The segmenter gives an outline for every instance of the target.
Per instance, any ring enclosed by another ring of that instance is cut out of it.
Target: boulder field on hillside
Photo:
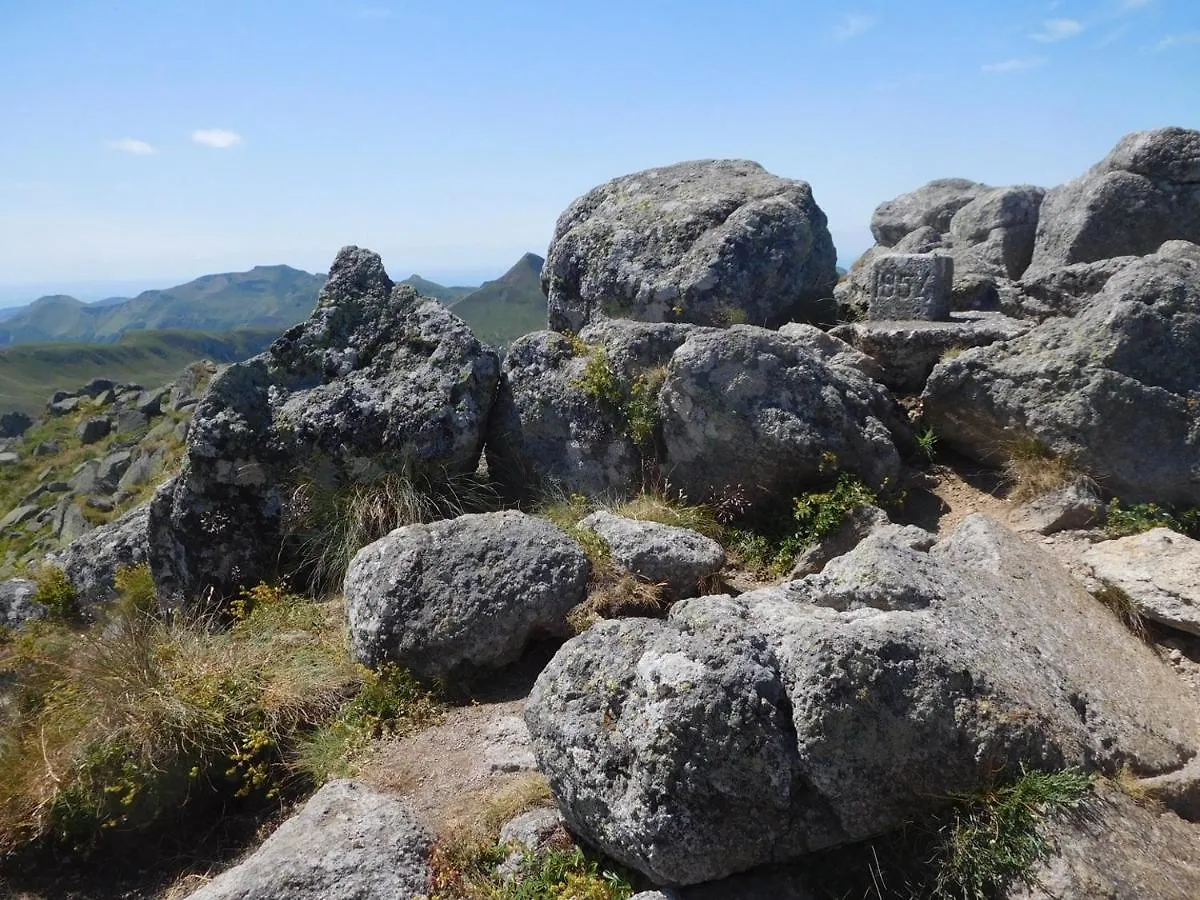
[[[1055,844],[998,897],[1136,896],[1137,884],[1173,900],[1200,896],[1195,821],[1200,818],[1200,543],[1165,527],[1114,540],[1116,513],[1186,528],[1200,496],[1200,132],[1166,128],[1130,135],[1080,179],[1053,189],[942,178],[878,206],[870,224],[876,244],[835,288],[833,243],[810,187],[740,160],[681,163],[616,178],[579,197],[559,218],[542,275],[549,329],[517,338],[502,360],[453,312],[390,280],[377,254],[352,246],[339,251],[314,314],[258,356],[219,373],[194,409],[180,470],[153,497],[52,555],[89,612],[111,599],[119,567],[149,562],[164,609],[230,600],[240,589],[291,574],[291,589],[325,591],[345,599],[348,652],[361,665],[505,695],[505,734],[518,737],[522,759],[492,758],[492,773],[530,775],[530,746],[557,807],[515,816],[504,833],[534,854],[575,841],[629,868],[646,898],[819,897],[818,860],[855,852],[871,874],[873,843],[949,810],[951,800],[1034,771],[1112,777],[1088,787],[1088,805],[1034,817]],[[412,806],[360,782],[331,781],[252,856],[201,888],[198,898],[423,896],[453,861],[447,836],[431,834]],[[948,469],[923,467],[918,450],[998,469],[1023,451],[1062,468],[1061,484],[1022,506],[975,492],[997,517],[920,506],[943,495],[921,490]],[[400,484],[411,515],[347,546],[330,584],[288,535],[327,490],[342,498]],[[751,555],[776,539],[766,516],[823,492],[842,474],[858,476],[886,506],[895,486],[927,494],[908,506],[872,507],[867,491],[829,518],[777,582]],[[107,446],[123,414],[158,415],[132,391],[112,410],[85,392],[54,398],[50,410],[82,446]],[[33,579],[0,582],[0,623],[11,630],[53,614]],[[655,595],[645,617],[604,619],[590,607],[619,581]],[[486,486],[487,502],[421,506],[422,488]],[[118,484],[139,460],[104,455],[72,476]],[[14,531],[50,509],[50,484],[6,515]],[[426,732],[416,736],[421,766],[454,766]],[[495,729],[446,729],[460,742],[488,745]],[[524,870],[516,845],[488,850],[513,874]],[[637,493],[662,521],[636,521],[624,500]],[[686,502],[694,525],[726,543],[665,521]],[[527,744],[512,689],[525,674]]]

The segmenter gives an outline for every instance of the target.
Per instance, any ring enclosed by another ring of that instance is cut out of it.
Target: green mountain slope
[[[475,291],[476,287],[454,286],[444,286],[424,278],[417,274],[413,274],[408,278],[403,280],[399,284],[412,285],[421,295],[438,300],[448,305],[452,304]]]
[[[518,337],[533,331],[545,329],[547,320],[546,299],[541,290],[540,275],[544,259],[532,253],[526,253],[510,270],[498,279],[484,283],[479,289],[449,306],[452,310],[469,324],[479,339],[495,347],[504,348]]]
[[[277,333],[309,316],[325,278],[282,265],[257,267],[247,272],[209,275],[169,289],[147,291],[127,301],[86,304],[67,296],[44,297],[0,323],[0,345],[15,345],[46,341],[114,341],[127,332],[138,330],[184,329],[220,332],[238,328],[273,328]]]
[[[233,362],[248,358],[265,349],[282,331],[279,327],[218,333],[178,330],[131,332],[116,342],[101,344],[74,342],[36,343],[0,350],[0,413],[18,409],[31,415],[39,415],[55,390],[72,390],[98,376],[151,386],[169,381],[191,362],[204,358],[220,362]]]

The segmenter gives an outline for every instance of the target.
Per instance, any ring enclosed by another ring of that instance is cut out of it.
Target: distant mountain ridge
[[[533,253],[525,253],[501,278],[486,282],[475,291],[448,306],[469,325],[481,341],[499,348],[505,348],[515,339],[530,332],[545,329],[547,325],[546,299],[541,289],[540,275],[544,262],[543,258]]]
[[[50,341],[113,342],[131,331],[176,329],[221,332],[242,328],[283,330],[310,316],[325,278],[284,265],[257,266],[246,272],[225,273],[202,276],[190,282],[167,289],[146,291],[131,299],[111,298],[90,305],[67,295],[53,295],[40,298],[14,314],[0,320],[0,347]]]
[[[439,300],[445,304],[450,305],[476,291],[477,287],[463,286],[445,286],[424,278],[416,273],[398,283],[412,286],[423,296]]]

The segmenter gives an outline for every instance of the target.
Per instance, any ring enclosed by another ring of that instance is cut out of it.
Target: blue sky
[[[1193,0],[812,3],[795,0],[607,0],[603,2],[402,2],[398,0],[138,0],[0,0],[0,304],[56,290],[94,296],[168,284],[206,273],[280,262],[323,272],[339,246],[352,242],[381,251],[392,274],[474,282],[500,273],[525,250],[545,252],[556,216],[578,195],[610,177],[689,158],[754,158],[775,173],[810,181],[845,262],[869,246],[869,217],[876,204],[936,177],[962,176],[992,183],[1058,184],[1083,172],[1128,131],[1171,124],[1200,128],[1200,4]]]

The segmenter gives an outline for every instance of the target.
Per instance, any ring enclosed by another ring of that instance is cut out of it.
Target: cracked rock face
[[[480,345],[466,325],[437,302],[422,298],[409,286],[393,286],[377,254],[351,246],[338,254],[312,317],[288,331],[265,352],[218,375],[196,409],[187,438],[187,455],[181,474],[158,491],[151,510],[151,562],[157,582],[166,593],[186,600],[210,591],[220,597],[273,575],[279,562],[283,511],[299,480],[310,476],[332,485],[367,483],[391,470],[411,471],[431,479],[475,471],[500,375],[496,353]]]
[[[574,201],[558,220],[542,274],[543,289],[548,298],[549,327],[555,330],[578,332],[584,325],[602,318],[623,318],[654,322],[675,321],[717,326],[740,322],[776,327],[789,320],[828,320],[819,301],[831,297],[836,278],[836,254],[825,217],[806,182],[776,177],[751,161],[707,159],[652,169],[611,180]]]
[[[1042,206],[1030,270],[1033,274],[1065,266],[1130,255],[1139,256],[1154,252],[1163,242],[1175,239],[1200,243],[1200,131],[1178,128],[1166,128],[1132,133],[1124,137],[1107,157],[1079,178],[1049,191]]]
[[[1200,733],[1200,704],[1171,671],[1046,554],[984,516],[971,516],[942,541],[918,529],[887,525],[814,576],[735,597],[703,597],[677,603],[667,619],[602,622],[565,645],[539,678],[525,710],[536,752],[571,830],[661,885],[697,883],[893,830],[953,791],[977,789],[999,768],[1080,766],[1112,772],[1124,765],[1144,775],[1180,770],[1194,755]]]
[[[1163,502],[1187,506],[1200,504],[1200,264],[1188,258],[1155,254],[1131,261],[1117,272],[1074,318],[1052,318],[1015,339],[968,351],[933,368],[922,397],[926,416],[947,443],[971,457],[991,463],[1003,462],[1014,441],[1035,439],[1053,453],[1069,459],[1124,500]]]

